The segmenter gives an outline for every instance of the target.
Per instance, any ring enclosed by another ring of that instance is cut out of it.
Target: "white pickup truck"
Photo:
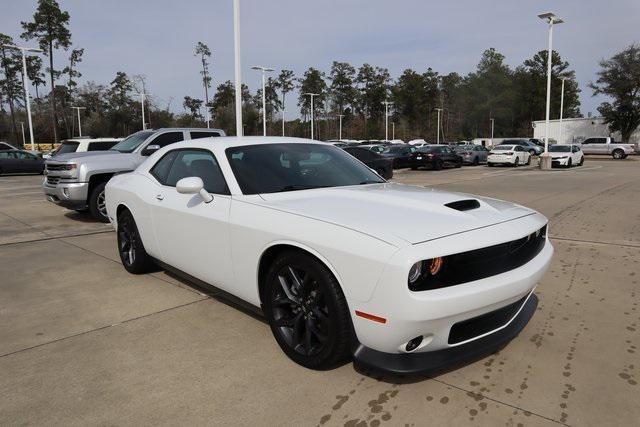
[[[612,137],[591,137],[586,139],[581,143],[581,147],[584,154],[597,154],[610,155],[615,159],[625,159],[628,155],[638,153],[640,149],[639,149],[638,144],[624,144],[615,142]]]

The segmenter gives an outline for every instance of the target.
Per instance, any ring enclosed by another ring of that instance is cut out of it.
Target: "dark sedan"
[[[461,167],[464,159],[454,151],[454,149],[448,146],[440,145],[427,145],[425,146],[419,147],[417,151],[411,155],[410,164],[411,169],[415,170],[421,167],[429,167],[434,170],[439,170],[446,166]]]
[[[392,160],[384,157],[366,148],[360,147],[345,147],[344,150],[362,162],[367,166],[375,171],[382,177],[386,179],[389,179],[393,177],[393,173]]]
[[[44,171],[44,161],[42,158],[25,151],[19,150],[4,150],[0,152],[0,175],[12,173],[35,173],[42,174]]]
[[[387,158],[392,159],[394,169],[410,167],[410,160],[412,153],[416,152],[416,147],[412,146],[408,144],[390,144],[392,145],[387,145],[384,151],[379,154]]]

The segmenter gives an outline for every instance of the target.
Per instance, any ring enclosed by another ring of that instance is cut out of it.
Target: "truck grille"
[[[51,164],[47,163],[46,165],[46,169],[49,171],[64,171],[68,170],[68,165],[64,164]]]
[[[57,185],[60,180],[60,178],[58,177],[47,176],[46,181],[47,184],[50,185]]]

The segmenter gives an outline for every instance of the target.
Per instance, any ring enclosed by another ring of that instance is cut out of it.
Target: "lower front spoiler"
[[[499,350],[505,346],[523,330],[533,315],[538,304],[538,298],[532,293],[518,314],[505,328],[479,339],[457,346],[430,352],[396,354],[382,352],[360,345],[356,349],[353,356],[355,365],[389,374],[400,375],[413,375],[434,376],[454,369],[480,359]]]

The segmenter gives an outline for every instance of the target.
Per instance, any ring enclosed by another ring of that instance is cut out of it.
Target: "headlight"
[[[412,266],[409,272],[408,280],[410,284],[414,283],[420,278],[422,274],[422,270],[423,262],[419,261]]]
[[[409,271],[408,277],[408,281],[410,288],[419,282],[431,279],[439,274],[442,269],[444,262],[443,258],[439,257],[417,262],[413,265]]]

